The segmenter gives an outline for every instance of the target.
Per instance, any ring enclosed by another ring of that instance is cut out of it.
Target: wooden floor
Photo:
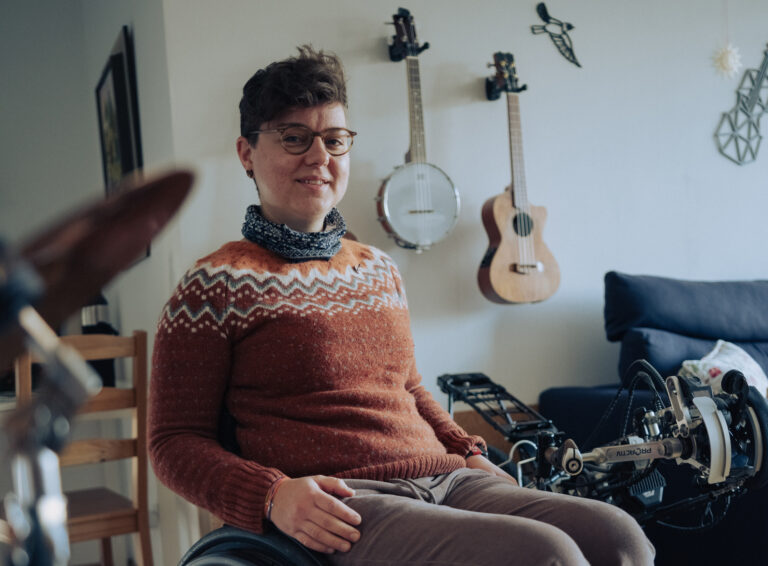
[[[454,411],[454,420],[468,433],[481,436],[489,444],[508,454],[513,445],[507,441],[502,434],[488,423],[477,411],[470,409],[471,410]],[[518,420],[525,420],[526,416],[520,413]],[[537,410],[537,405],[529,405],[532,409]],[[515,419],[517,414],[513,412],[510,416]]]

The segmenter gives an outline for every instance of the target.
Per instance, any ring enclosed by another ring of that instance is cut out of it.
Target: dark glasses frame
[[[254,130],[247,133],[247,137],[267,133],[279,133],[281,145],[288,153],[295,155],[300,155],[307,152],[311,147],[315,137],[319,137],[323,140],[326,151],[331,155],[338,157],[347,154],[353,145],[354,137],[358,133],[345,128],[328,128],[319,132],[311,130],[308,126],[301,124],[288,124],[276,128],[260,130]],[[283,138],[285,131],[295,128],[308,132],[311,136],[306,146],[296,151],[297,148],[287,146],[286,142]],[[340,152],[336,152],[332,146],[328,147],[325,137],[332,132],[343,132],[349,139],[349,143],[344,150]]]

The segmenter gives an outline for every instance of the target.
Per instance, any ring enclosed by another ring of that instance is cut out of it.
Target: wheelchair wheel
[[[746,481],[745,486],[749,489],[760,489],[768,486],[768,405],[765,398],[755,387],[749,387],[747,406],[749,413],[749,423],[751,427],[751,434],[755,441],[754,467],[758,470],[755,476]]]
[[[224,526],[206,535],[193,545],[181,560],[178,566],[326,566],[321,557],[304,547],[295,540],[277,531],[261,534],[254,533],[230,526]]]
[[[240,558],[229,556],[227,556],[217,553],[205,555],[186,563],[189,566],[252,566],[256,564],[267,566],[271,566],[277,563],[271,562],[255,562],[250,559]]]

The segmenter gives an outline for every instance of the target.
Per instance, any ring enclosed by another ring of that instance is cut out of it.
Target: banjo
[[[389,236],[400,246],[420,253],[444,238],[454,226],[458,218],[460,204],[458,192],[449,177],[439,168],[427,162],[422,107],[418,54],[429,47],[428,43],[418,46],[413,18],[408,10],[401,8],[393,17],[396,31],[389,49],[390,59],[396,62],[405,59],[407,71],[409,104],[410,146],[405,158],[406,163],[398,167],[384,180],[376,198],[378,219]]]

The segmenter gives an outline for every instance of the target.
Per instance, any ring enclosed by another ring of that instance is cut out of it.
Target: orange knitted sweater
[[[263,508],[267,491],[279,478],[320,474],[346,478],[412,478],[446,473],[465,466],[465,456],[474,444],[484,445],[482,438],[466,434],[422,386],[416,367],[407,305],[399,272],[390,258],[380,250],[344,239],[342,248],[332,259],[292,263],[246,240],[230,243],[197,262],[185,275],[162,313],[155,340],[150,395],[149,440],[150,456],[158,478],[176,492],[233,525],[258,532],[264,528]],[[240,454],[229,453],[216,441],[221,408],[225,406],[235,419]]]

